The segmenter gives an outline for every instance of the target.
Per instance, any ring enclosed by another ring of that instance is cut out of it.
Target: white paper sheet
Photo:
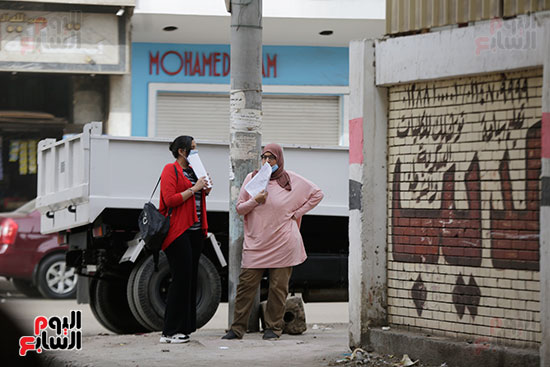
[[[210,181],[206,170],[200,158],[198,153],[193,153],[195,154],[190,154],[187,158],[187,159],[193,170],[197,178],[206,177],[207,185],[208,188],[212,187],[212,185]]]
[[[245,187],[245,189],[253,198],[261,191],[266,189],[271,176],[272,170],[271,166],[266,162],[259,171],[248,183]]]

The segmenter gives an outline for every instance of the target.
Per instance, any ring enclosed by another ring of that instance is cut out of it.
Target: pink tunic
[[[251,179],[253,174],[248,174],[241,188],[236,210],[238,214],[244,215],[244,238],[242,258],[242,268],[279,268],[293,266],[300,264],[307,258],[297,221],[292,219],[293,215],[300,220],[302,216],[316,206],[323,198],[323,192],[313,183],[293,172],[287,171],[290,177],[292,190],[288,191],[283,188],[274,180],[269,181],[267,189],[268,195],[265,203],[259,204],[248,193],[244,188]]]

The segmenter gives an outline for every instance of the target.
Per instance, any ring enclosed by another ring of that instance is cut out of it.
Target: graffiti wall
[[[537,346],[540,341],[539,290],[539,238],[540,172],[542,71],[538,69],[518,72],[395,86],[389,89],[388,151],[389,169],[388,215],[388,309],[390,322],[438,334],[464,338],[485,348],[495,344]]]

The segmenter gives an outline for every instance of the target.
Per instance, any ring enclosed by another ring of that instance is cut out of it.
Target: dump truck
[[[171,140],[163,138],[110,136],[102,134],[102,122],[92,122],[84,125],[82,133],[59,140],[47,139],[40,141],[38,148],[38,177],[36,206],[41,214],[41,230],[43,234],[58,233],[59,243],[68,244],[65,262],[79,273],[77,303],[89,303],[94,315],[103,326],[116,333],[127,333],[162,330],[166,293],[171,280],[167,258],[161,253],[158,272],[154,270],[152,255],[145,249],[139,237],[138,216],[145,203],[150,200],[152,192],[164,166],[175,160],[168,148]],[[348,212],[348,149],[344,147],[283,146],[285,153],[285,168],[300,174],[318,185],[324,192],[324,200],[303,218],[301,230],[308,258],[303,264],[295,267],[290,283],[290,293],[300,293],[305,301],[347,301]],[[211,176],[214,186],[207,200],[209,232],[199,264],[197,298],[197,324],[199,328],[208,322],[215,313],[220,302],[227,299],[228,280],[227,259],[228,254],[230,161],[228,144],[196,140],[201,160]],[[158,207],[159,195],[158,189],[151,201]]]

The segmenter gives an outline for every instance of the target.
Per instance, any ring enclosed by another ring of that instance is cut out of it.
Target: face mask
[[[188,157],[192,155],[194,154],[198,154],[198,150],[194,149],[196,150],[190,150],[187,156],[186,158],[185,156],[186,160],[187,160]]]
[[[272,165],[272,173],[274,173],[279,167],[276,163],[273,167]]]

